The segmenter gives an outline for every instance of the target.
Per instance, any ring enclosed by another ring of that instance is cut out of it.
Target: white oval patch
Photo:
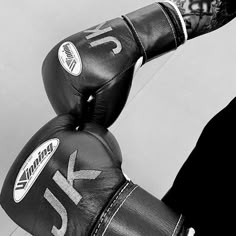
[[[60,47],[58,51],[58,57],[61,64],[64,69],[69,73],[74,76],[78,76],[81,73],[82,69],[82,62],[79,54],[74,44],[70,42],[64,42]]]
[[[59,145],[59,139],[54,138],[56,139],[51,139],[45,142],[32,152],[31,154],[26,160],[20,170],[17,176],[14,187],[13,193],[13,197],[15,202],[18,203],[23,199],[34,183],[48,162],[55,152]]]

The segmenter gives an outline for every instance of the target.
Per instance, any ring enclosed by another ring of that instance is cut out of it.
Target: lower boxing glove
[[[13,164],[6,178],[1,192],[0,201],[3,208],[13,221],[28,232],[35,236],[70,236],[74,235],[79,236],[86,235],[99,236],[103,235],[116,236],[142,236],[150,236],[193,235],[184,224],[184,219],[181,215],[174,212],[162,202],[141,188],[125,178],[121,168],[122,157],[118,143],[112,134],[106,129],[96,124],[87,124],[78,129],[76,119],[70,115],[63,115],[53,119],[39,130],[24,147]]]
[[[45,89],[49,99],[53,107],[57,114],[70,113],[76,115],[79,123],[90,122],[94,122],[104,126],[108,127],[116,120],[123,108],[127,100],[132,82],[134,71],[146,62],[163,54],[173,50],[185,42],[187,35],[185,25],[180,13],[175,4],[166,2],[164,3],[155,3],[118,18],[110,20],[75,34],[59,42],[49,53],[44,60],[42,68],[42,73]]]

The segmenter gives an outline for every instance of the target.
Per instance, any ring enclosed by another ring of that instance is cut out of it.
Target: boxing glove
[[[70,236],[74,235],[78,236],[87,235],[99,236],[103,235],[116,236],[126,236],[147,235],[152,236],[193,235],[184,224],[184,219],[181,215],[174,212],[168,207],[143,189],[124,177],[121,167],[122,158],[119,146],[114,136],[106,129],[96,124],[87,124],[78,129],[76,119],[70,115],[63,115],[53,119],[38,131],[25,146],[13,164],[4,182],[0,197],[2,207],[14,222],[34,236]]]
[[[201,0],[170,0],[177,5],[180,11],[186,25],[188,37],[188,40],[204,34],[208,33],[217,29],[226,24],[236,17],[236,2],[233,0],[207,0],[209,1]]]
[[[178,9],[174,3],[155,3],[123,16],[112,20],[107,21],[71,36],[63,40],[54,47],[45,58],[42,67],[42,73],[45,89],[49,99],[53,107],[57,114],[70,113],[76,115],[78,120],[81,124],[85,122],[94,122],[104,126],[108,127],[116,120],[126,103],[132,82],[134,71],[146,62],[169,51],[174,50],[186,40],[186,32],[185,25]]]

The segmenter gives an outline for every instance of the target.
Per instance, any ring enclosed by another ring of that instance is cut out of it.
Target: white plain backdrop
[[[217,31],[188,42],[177,50],[142,67],[134,79],[131,94],[128,102],[120,117],[111,128],[121,146],[124,160],[123,169],[130,178],[160,199],[170,187],[179,169],[190,153],[207,121],[225,106],[236,95],[236,80],[235,76],[236,58],[236,49],[235,45],[236,35],[236,20]],[[0,156],[1,160],[0,179],[0,189],[11,165],[18,154],[25,144],[34,133],[49,120],[55,116],[44,90],[41,74],[42,61],[50,49],[63,38],[109,19],[119,16],[149,4],[155,1],[127,0],[114,1],[110,0],[72,0],[62,1],[54,0],[48,1],[44,0],[36,1],[25,0],[17,1],[6,1],[0,0],[0,91],[0,105],[1,109],[0,124]],[[0,207],[0,236],[10,236],[16,226]],[[17,229],[12,235],[19,236],[27,235],[23,230]]]

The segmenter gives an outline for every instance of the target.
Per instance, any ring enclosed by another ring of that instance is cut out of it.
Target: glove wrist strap
[[[176,4],[170,0],[165,0],[167,1],[161,2],[158,4],[167,5],[171,5],[173,9],[172,11],[174,16],[175,17],[171,19],[178,21],[177,25],[178,23],[178,29],[182,28],[182,32],[184,37],[184,41],[185,43],[188,39],[188,35],[187,31],[186,24],[180,11]]]
[[[137,44],[144,59],[144,63],[156,57],[173,50],[185,42],[187,37],[186,28],[181,15],[174,5],[175,4],[165,3],[154,3],[130,13],[123,16],[124,20],[130,29],[135,39]]]
[[[187,231],[184,226],[184,218],[180,215],[174,212],[161,201],[151,195],[140,187],[134,184],[130,181],[126,181],[124,185],[120,188],[111,200],[100,216],[90,236],[122,236],[127,235],[132,236],[143,235],[168,236],[187,235]]]

